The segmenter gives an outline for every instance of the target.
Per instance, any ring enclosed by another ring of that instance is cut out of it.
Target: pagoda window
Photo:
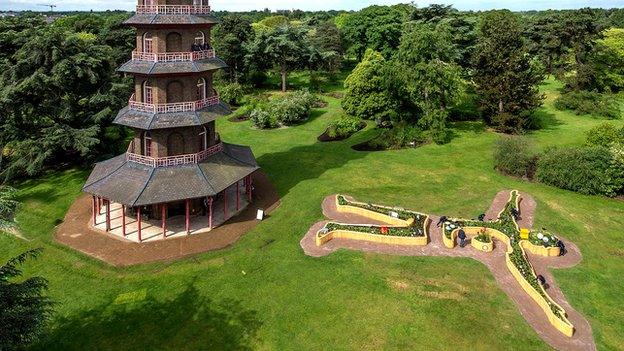
[[[194,41],[195,45],[198,45],[202,47],[205,43],[205,36],[204,32],[200,31],[195,34],[195,38]]]
[[[148,132],[144,132],[143,135],[143,146],[144,150],[143,151],[143,155],[146,156],[151,157],[152,155],[152,141],[151,134]]]
[[[198,100],[202,100],[206,99],[207,95],[206,88],[206,81],[204,78],[200,78],[197,83],[197,94]]]
[[[148,6],[153,6],[155,1],[153,0],[144,0],[142,1],[143,5]]]
[[[143,102],[147,104],[153,104],[153,90],[151,84],[148,80],[147,80],[143,82],[142,92],[143,94]]]
[[[151,33],[152,32],[147,32],[143,34],[143,52],[150,53],[154,52],[153,51],[153,37]]]
[[[208,4],[208,0],[193,0],[193,5],[196,6],[207,6]]]
[[[202,151],[207,149],[208,145],[208,135],[206,127],[202,127],[202,131],[199,135],[199,151]]]

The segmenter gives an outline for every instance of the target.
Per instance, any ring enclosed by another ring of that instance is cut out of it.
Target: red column
[[[162,221],[163,237],[166,238],[166,233],[167,229],[166,220],[167,210],[166,212],[167,206],[167,204],[161,204],[161,213]]]
[[[227,220],[228,215],[227,202],[227,191],[228,189],[226,188],[223,193],[224,195],[224,221]]]
[[[185,220],[185,225],[187,234],[190,234],[190,200],[188,199],[186,199],[186,203]]]
[[[213,223],[213,199],[214,198],[210,197],[208,199],[208,204],[209,210],[208,208],[208,213],[209,229],[212,229]]]
[[[106,231],[110,231],[111,230],[111,226],[110,207],[110,200],[106,199],[108,200],[105,200],[106,210]]]
[[[93,224],[94,226],[97,225],[97,200],[95,196],[92,196],[92,208]]]
[[[238,180],[236,183],[236,210],[239,211],[240,207],[240,191],[239,186],[240,182]]]
[[[121,211],[122,209],[122,236],[125,237],[126,235],[126,226],[125,209],[125,205],[122,204]]]
[[[137,207],[137,213],[136,211],[137,216],[138,232],[138,236],[139,242],[142,242],[142,236],[141,229],[142,231],[141,222],[141,207]]]

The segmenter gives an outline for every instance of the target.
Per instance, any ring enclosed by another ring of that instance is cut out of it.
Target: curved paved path
[[[409,256],[429,256],[468,257],[484,263],[492,273],[502,290],[509,296],[525,319],[534,329],[542,339],[555,349],[562,350],[596,350],[591,328],[587,320],[569,304],[548,268],[564,268],[573,266],[581,262],[582,258],[578,247],[564,238],[559,238],[565,242],[568,253],[561,257],[540,257],[527,253],[529,259],[538,274],[542,274],[549,284],[548,293],[554,300],[564,308],[570,321],[575,326],[575,333],[572,338],[567,337],[552,326],[543,311],[523,289],[506,267],[505,258],[505,246],[496,241],[494,251],[490,253],[481,252],[468,245],[464,248],[447,249],[443,244],[441,229],[435,226],[440,217],[431,215],[429,227],[429,244],[425,246],[406,246],[379,244],[362,241],[343,239],[334,239],[319,248],[315,243],[315,235],[329,220],[322,221],[313,225],[299,243],[307,255],[315,257],[326,256],[341,248],[392,255]],[[344,223],[361,224],[386,224],[363,217],[341,213],[336,210],[335,194],[324,199],[322,206],[324,215],[333,221]],[[520,209],[521,218],[517,223],[524,228],[532,228],[536,203],[533,198],[525,194],[521,194]],[[486,213],[486,220],[495,220],[509,199],[509,190],[504,190],[497,194],[490,208]]]

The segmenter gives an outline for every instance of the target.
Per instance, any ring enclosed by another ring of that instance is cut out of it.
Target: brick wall
[[[188,29],[161,29],[137,30],[136,45],[138,51],[144,51],[143,42],[143,37],[146,32],[152,33],[153,52],[157,53],[168,52],[186,52],[191,51],[191,45],[195,42],[195,38],[198,32],[203,32],[204,34],[205,42],[210,44],[211,29],[212,24],[205,25],[200,28]]]
[[[206,86],[206,97],[213,96],[212,72],[206,72],[201,74],[190,76],[166,77],[151,77],[149,78],[135,77],[135,93],[138,101],[144,101],[142,85],[145,80],[149,79],[152,89],[153,98],[155,103],[170,103],[190,101],[198,101],[197,88],[198,79],[204,78]]]

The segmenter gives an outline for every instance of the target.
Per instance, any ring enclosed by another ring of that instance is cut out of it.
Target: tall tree
[[[344,24],[342,28],[344,38],[349,48],[350,52],[356,56],[358,60],[361,60],[366,50],[369,48],[382,53],[387,58],[391,57],[399,44],[402,31],[403,24],[408,20],[413,8],[411,5],[396,5],[394,6],[372,6],[365,8],[358,12],[350,15],[344,19]]]
[[[244,49],[246,43],[253,39],[254,33],[251,22],[248,18],[238,14],[232,14],[226,16],[221,19],[221,23],[216,27],[214,45],[215,49],[218,54],[228,65],[227,72],[228,77],[231,82],[237,82],[239,78],[246,73],[247,69],[245,62],[245,57],[246,53]]]
[[[245,46],[248,52],[246,59],[249,64],[254,64],[261,68],[273,68],[281,75],[281,80],[282,92],[287,90],[287,81],[288,75],[291,71],[308,67],[314,63],[311,59],[318,56],[310,52],[313,48],[310,43],[304,29],[291,26],[282,26],[270,31],[265,31],[257,34],[255,39]]]
[[[127,81],[121,82],[116,77],[111,47],[100,44],[96,34],[81,32],[77,33],[60,26],[47,26],[37,31],[13,55],[7,69],[0,75],[0,108],[3,112],[0,127],[0,147],[6,156],[0,174],[7,179],[25,173],[33,176],[49,165],[67,162],[72,159],[94,158],[104,152],[118,152],[116,141],[123,138],[118,129],[110,127],[115,112],[127,103],[126,99],[130,89]]]
[[[536,57],[541,61],[545,68],[547,73],[560,75],[563,71],[568,60],[568,40],[561,35],[564,23],[563,18],[560,12],[552,11],[547,11],[529,19],[525,34],[530,43],[528,45],[530,54]]]
[[[39,277],[32,277],[19,282],[12,282],[12,280],[22,277],[22,272],[19,268],[27,259],[36,257],[42,250],[38,249],[26,252],[10,260],[0,268],[0,326],[0,350],[6,350],[21,349],[36,340],[42,332],[44,326],[52,313],[52,301],[44,295],[48,287],[48,283],[46,279]]]
[[[448,27],[417,24],[409,27],[402,36],[401,41],[392,70],[388,76],[392,85],[397,98],[409,104],[408,110],[421,128],[429,131],[436,142],[443,142],[446,138],[446,121],[448,114],[448,108],[454,106],[464,92],[465,84],[461,77],[461,68],[455,62],[459,54],[452,42],[452,37]]]
[[[322,57],[317,61],[321,63],[321,68],[333,74],[339,71],[342,65],[344,53],[344,47],[340,30],[332,21],[327,21],[320,24],[309,32],[312,45],[321,53]]]
[[[543,79],[542,73],[532,62],[522,36],[522,30],[518,16],[507,10],[487,12],[482,19],[479,30],[479,37],[474,59],[476,89],[481,109],[487,122],[491,124],[500,131],[510,133],[518,133],[531,126],[533,112],[541,105],[543,97],[539,92],[539,84]]]
[[[344,85],[346,92],[343,100],[342,105],[346,113],[350,115],[365,119],[387,120],[392,119],[396,113],[398,106],[397,101],[393,99],[386,86],[384,74],[387,64],[385,58],[378,52],[369,49],[362,60],[347,78]]]

